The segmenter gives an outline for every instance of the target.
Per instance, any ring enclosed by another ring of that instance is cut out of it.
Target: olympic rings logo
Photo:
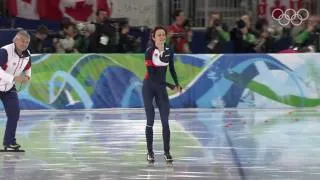
[[[292,25],[297,26],[301,25],[303,21],[307,20],[309,18],[309,14],[308,10],[303,8],[296,11],[295,10],[290,8],[284,11],[283,13],[283,10],[278,8],[277,8],[272,11],[272,19],[278,21],[280,25],[285,26],[291,23]],[[276,15],[277,15],[279,16],[277,18]],[[281,14],[279,15],[277,14]]]

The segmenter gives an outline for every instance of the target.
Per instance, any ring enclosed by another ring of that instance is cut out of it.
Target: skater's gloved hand
[[[174,89],[175,93],[179,93],[177,92],[181,93],[182,91],[182,87],[180,85],[176,85]]]
[[[167,51],[162,51],[160,58],[161,61],[165,63],[168,63],[170,59],[171,56],[169,55],[171,55],[170,52],[170,51],[165,50]]]
[[[174,90],[176,86],[172,84],[168,83],[166,83],[166,86],[170,88],[172,90]]]

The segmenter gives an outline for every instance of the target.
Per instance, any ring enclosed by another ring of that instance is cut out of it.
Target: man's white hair
[[[18,37],[23,37],[30,40],[30,36],[28,32],[24,30],[19,30],[21,31],[18,31],[13,40],[14,40]]]

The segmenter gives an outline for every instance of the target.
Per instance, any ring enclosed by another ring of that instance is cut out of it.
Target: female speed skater
[[[154,99],[159,109],[162,126],[162,131],[164,151],[164,157],[167,163],[171,163],[173,161],[172,157],[170,153],[170,139],[169,116],[170,107],[169,104],[169,100],[166,88],[167,86],[176,92],[181,92],[183,88],[179,85],[177,75],[174,66],[173,53],[169,47],[165,44],[167,32],[166,29],[160,26],[156,26],[152,31],[152,38],[153,44],[146,50],[145,59],[145,63],[147,70],[143,84],[142,91],[144,103],[145,110],[147,118],[146,129],[145,129],[147,145],[148,154],[147,155],[147,159],[149,163],[153,163],[155,161],[153,149],[153,129],[155,114],[155,109],[153,105],[153,99]],[[170,84],[166,82],[166,72],[169,65],[169,70],[174,81],[175,85]]]

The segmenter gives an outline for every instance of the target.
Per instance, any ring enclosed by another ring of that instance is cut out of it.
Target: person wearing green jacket
[[[230,33],[228,32],[228,28],[226,24],[221,22],[221,17],[220,13],[214,12],[210,14],[209,21],[209,25],[206,30],[205,40],[206,48],[207,53],[224,53],[224,49],[226,45],[230,40]]]

